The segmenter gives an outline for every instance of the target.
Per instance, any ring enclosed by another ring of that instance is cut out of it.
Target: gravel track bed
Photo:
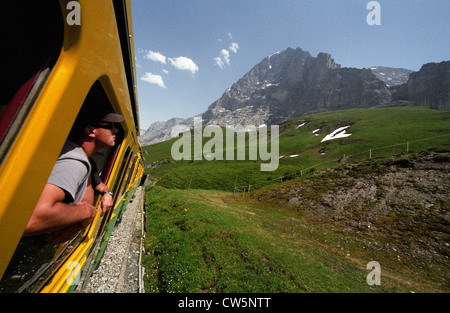
[[[139,187],[136,191],[134,196],[127,207],[120,221],[116,226],[112,233],[104,254],[98,267],[92,274],[82,293],[136,293],[143,292],[143,286],[141,277],[143,277],[143,269],[140,265],[140,254],[143,222],[144,192],[144,187]]]

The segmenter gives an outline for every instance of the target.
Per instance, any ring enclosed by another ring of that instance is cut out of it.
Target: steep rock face
[[[212,104],[202,116],[207,124],[234,124],[238,123],[255,125],[280,123],[298,116],[311,113],[349,108],[378,106],[390,101],[390,94],[386,85],[381,81],[368,69],[343,68],[333,60],[329,54],[319,53],[316,58],[299,48],[295,49],[290,48],[266,58],[252,69],[223,94],[221,98]]]
[[[397,101],[413,105],[427,106],[438,109],[450,110],[450,60],[438,63],[430,63],[423,65],[419,71],[411,73],[407,83],[391,88],[393,101]]]
[[[259,125],[264,124],[268,121],[272,114],[278,114],[277,109],[278,106],[284,106],[290,95],[290,92],[293,87],[302,83],[305,79],[303,71],[312,61],[313,57],[309,53],[298,48],[296,50],[289,48],[283,51],[267,57],[254,67],[238,81],[225,91],[221,98],[214,102],[202,116],[207,124],[216,124],[223,125],[223,123],[230,125],[236,124],[247,125]]]
[[[431,108],[450,110],[450,61],[445,62],[437,63],[431,63],[423,65],[419,72],[413,73],[411,74],[407,84],[407,100],[416,105],[430,106]]]

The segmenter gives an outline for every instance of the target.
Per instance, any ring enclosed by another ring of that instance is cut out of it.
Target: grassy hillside
[[[450,222],[448,218],[450,182],[448,168],[450,161],[450,112],[433,110],[421,107],[350,110],[306,116],[280,126],[280,165],[276,172],[260,172],[260,161],[173,161],[169,152],[176,139],[144,148],[147,174],[157,185],[147,188],[145,256],[143,260],[146,271],[145,284],[147,292],[424,292],[446,292],[450,291],[448,265]],[[366,280],[370,272],[366,267],[371,260],[381,264],[381,285],[369,285]],[[339,128],[345,126],[347,137],[321,142],[324,137]],[[248,188],[243,194],[243,187],[233,195],[234,184]]]
[[[450,200],[447,192],[450,187],[448,172],[443,170],[450,160],[450,150],[410,154],[409,158],[383,158],[330,171],[317,172],[313,177],[294,180],[272,188],[268,187],[243,196],[221,191],[192,189],[188,190],[170,189],[156,186],[147,190],[147,236],[145,247],[148,252],[144,259],[147,274],[145,283],[147,292],[286,292],[446,292],[450,290],[448,256],[450,252],[448,245],[449,224],[448,215]],[[373,261],[379,262],[381,269],[381,285],[369,285],[366,279],[370,272],[366,266]],[[397,183],[405,178],[409,181],[402,187]],[[427,195],[430,190],[434,190],[432,196]]]
[[[173,139],[169,141],[144,147],[144,155],[146,164],[153,167],[148,173],[151,178],[157,181],[160,186],[183,189],[191,188],[204,189],[212,189],[232,191],[236,182],[238,187],[259,188],[270,183],[305,175],[315,170],[337,165],[343,158],[348,162],[401,153],[408,151],[419,151],[434,147],[438,147],[450,143],[450,127],[450,112],[435,110],[423,107],[395,107],[393,108],[360,109],[331,112],[302,117],[280,125],[279,149],[280,153],[279,165],[277,171],[267,172],[260,171],[260,160],[254,161],[249,160],[247,151],[245,161],[213,160],[215,161],[200,160],[174,161],[171,156],[171,146],[179,139]],[[352,136],[321,142],[323,137],[344,126],[350,126],[344,131]],[[210,139],[204,138],[203,145]]]
[[[349,250],[340,250],[339,246],[330,251],[323,243],[329,234],[326,229],[309,225],[304,221],[284,212],[279,212],[263,205],[252,205],[232,198],[229,193],[200,190],[172,190],[156,187],[149,191],[148,196],[147,237],[146,248],[149,252],[144,259],[147,274],[145,284],[147,292],[370,292],[371,288],[366,282],[365,264],[355,263],[350,256],[345,258]],[[393,291],[392,286],[385,284],[384,291]],[[402,286],[399,291],[407,291],[407,286]]]

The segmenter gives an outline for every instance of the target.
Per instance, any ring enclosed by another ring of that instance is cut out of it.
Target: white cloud
[[[220,67],[221,69],[226,65],[230,65],[231,63],[230,55],[230,51],[236,54],[240,48],[238,43],[236,42],[231,42],[231,43],[228,48],[229,49],[223,49],[219,52],[219,56],[218,56],[213,59],[215,64],[216,65]],[[227,35],[230,40],[233,40],[233,35],[229,32]]]
[[[173,58],[174,59],[170,58],[168,59],[174,67],[180,70],[187,70],[193,73],[194,74],[199,70],[198,66],[190,59],[186,57],[180,56],[181,57]]]
[[[158,52],[148,51],[148,53],[144,56],[148,59],[153,61],[163,63],[161,64],[166,64],[166,57],[160,53]]]
[[[169,72],[169,71],[165,69],[161,70],[166,74],[170,73]]]
[[[155,84],[163,88],[167,89],[162,78],[162,76],[153,74],[149,72],[146,72],[141,78],[141,80],[145,81],[152,84]]]
[[[222,57],[217,57],[215,58],[214,59],[216,65],[217,65],[221,68],[223,68],[224,64],[221,58]]]
[[[239,49],[239,47],[238,43],[234,42],[230,45],[229,49],[236,54],[238,49]]]
[[[220,67],[221,68],[223,68],[225,64],[230,65],[231,63],[230,57],[230,53],[228,50],[224,49],[222,49],[219,54],[219,56],[213,59],[216,65]],[[237,43],[233,43],[232,45],[231,43],[230,50],[232,50],[236,54],[239,47]]]
[[[223,62],[229,65],[230,63],[230,54],[228,50],[224,49],[222,49],[220,53],[220,57],[222,58]]]

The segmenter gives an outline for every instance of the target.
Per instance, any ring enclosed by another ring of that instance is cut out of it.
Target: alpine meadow
[[[276,171],[260,171],[260,164],[263,160],[248,160],[248,147],[245,160],[174,160],[171,156],[171,147],[178,138],[143,147],[147,174],[146,229],[144,265],[146,269],[145,285],[147,292],[253,292],[449,292],[448,234],[450,135],[450,112],[417,106],[399,107],[352,109],[302,116],[281,124],[279,128],[279,165]],[[379,284],[372,283],[370,262],[378,262],[381,269]]]

